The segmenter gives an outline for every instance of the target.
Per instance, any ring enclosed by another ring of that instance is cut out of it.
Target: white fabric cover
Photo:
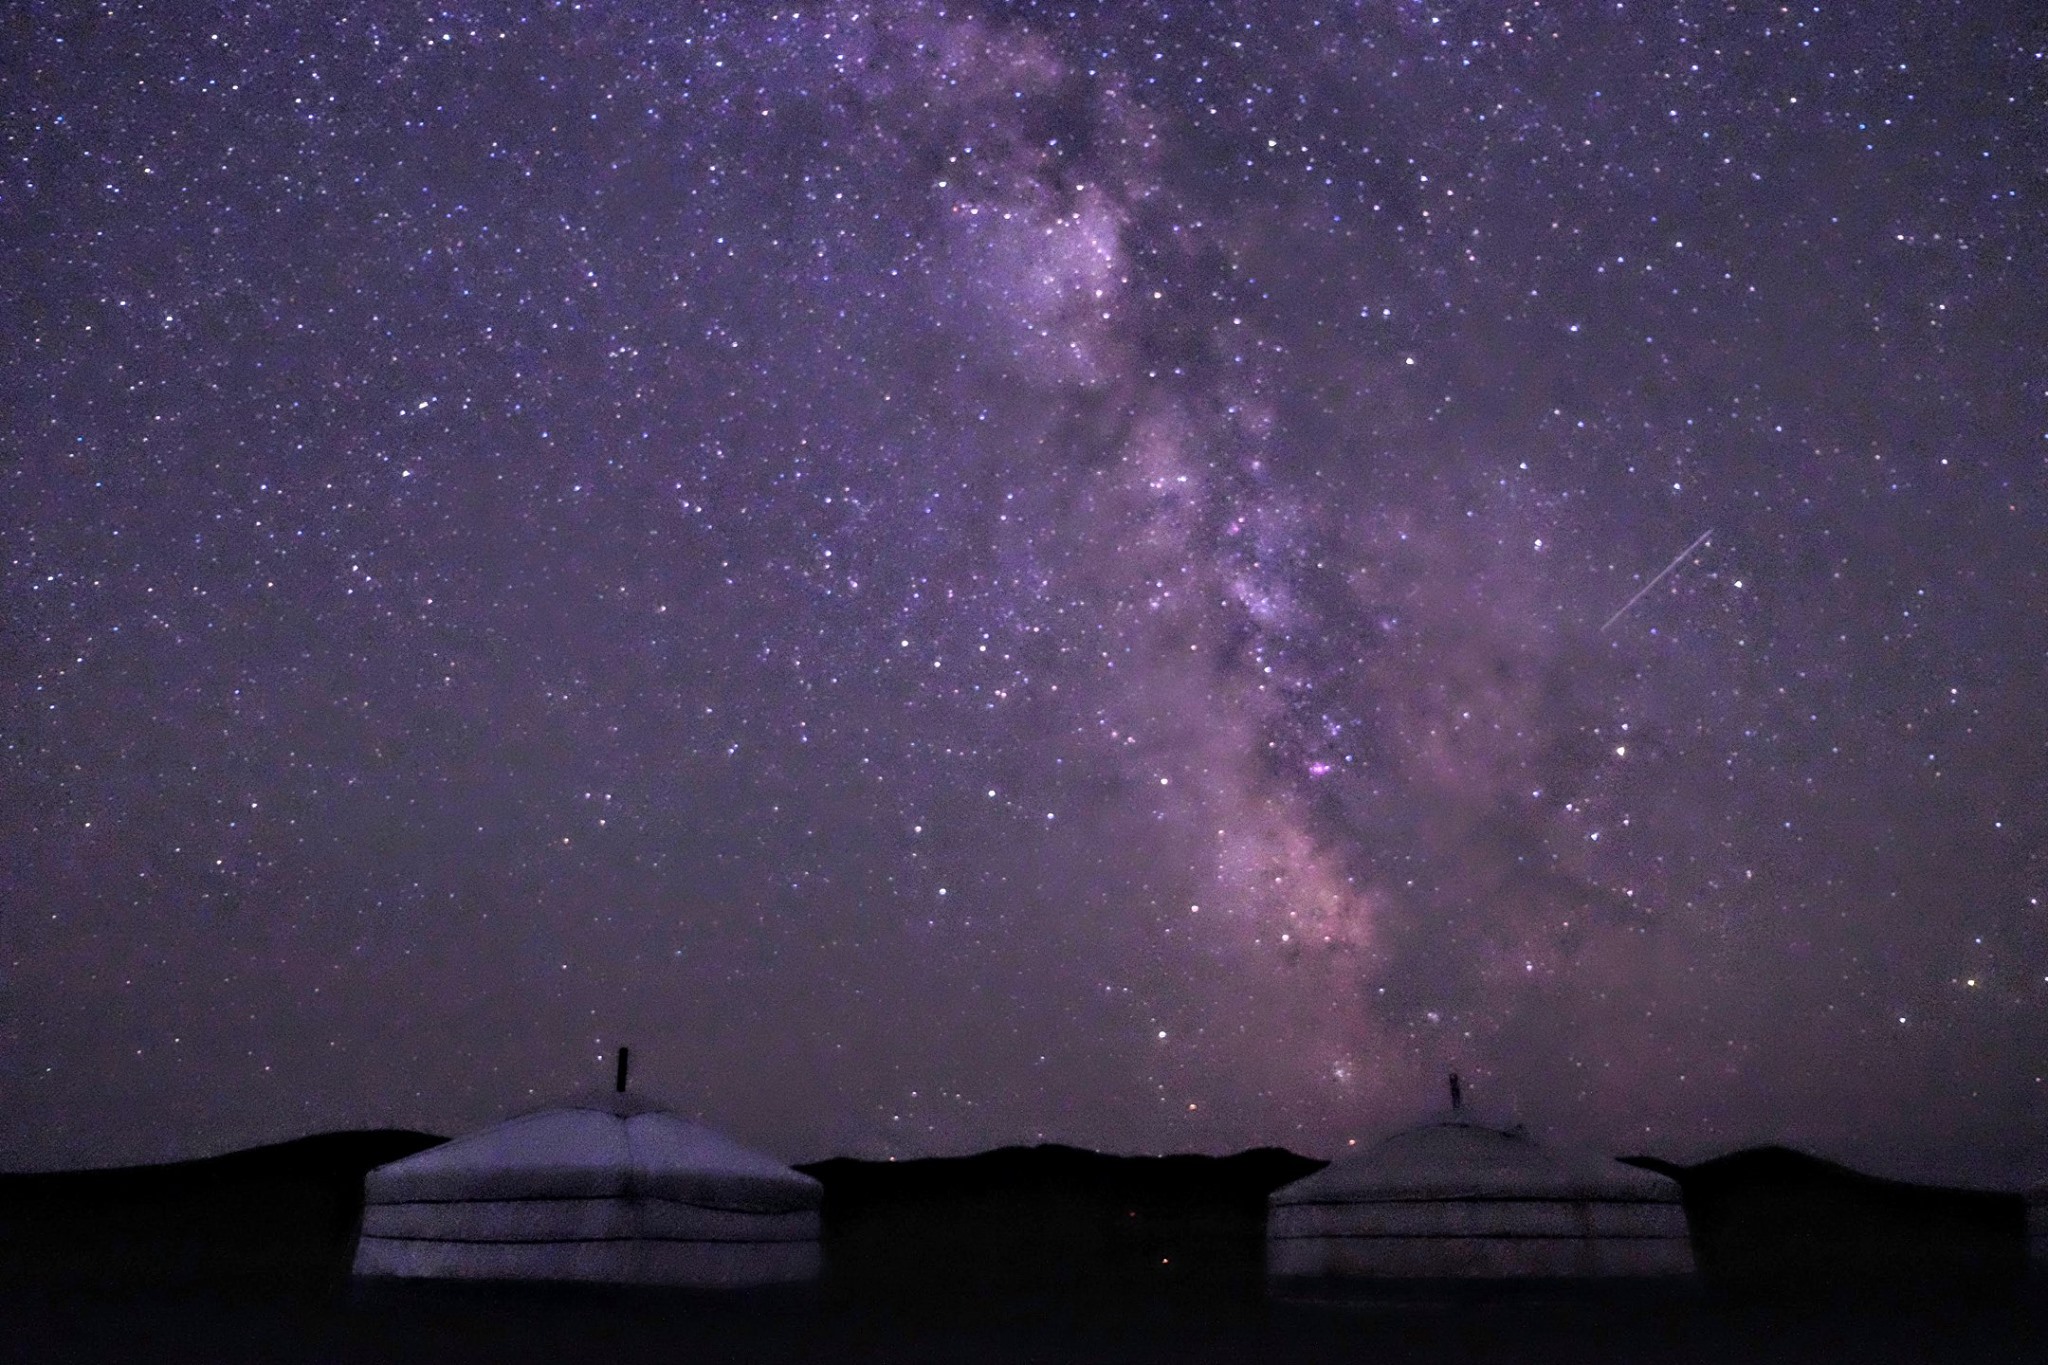
[[[1275,1278],[1560,1278],[1689,1275],[1693,1262],[1679,1187],[1669,1179],[1592,1153],[1552,1150],[1520,1133],[1455,1120],[1408,1130],[1277,1191],[1269,1198],[1268,1269]]]
[[[358,1275],[586,1280],[734,1287],[810,1279],[819,1272],[818,1182],[634,1095],[606,1094],[535,1111],[371,1171],[366,1178],[364,1220],[354,1268]]]

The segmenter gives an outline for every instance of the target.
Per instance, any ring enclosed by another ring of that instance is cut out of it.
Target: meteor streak
[[[1632,597],[1603,624],[1600,631],[1604,632],[1610,628],[1658,584],[1713,535],[1711,528],[1702,533]]]

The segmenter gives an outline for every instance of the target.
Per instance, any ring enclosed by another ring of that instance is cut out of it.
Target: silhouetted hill
[[[1680,1182],[1699,1271],[1710,1290],[1737,1298],[1806,1299],[1845,1295],[2002,1295],[2015,1291],[2027,1275],[2026,1207],[2021,1195],[1916,1184],[1879,1178],[1795,1149],[1775,1145],[1746,1149],[1686,1167],[1642,1156],[1623,1159],[1670,1176]]]
[[[1254,1301],[1263,1294],[1265,1198],[1272,1190],[1321,1168],[1326,1163],[1267,1147],[1225,1156],[1114,1156],[1057,1145],[1005,1148],[965,1157],[888,1162],[837,1158],[799,1168],[824,1183],[824,1245],[828,1286],[839,1292],[931,1303],[972,1302],[1023,1291],[1105,1298],[1140,1293],[1235,1303]]]
[[[12,1286],[227,1284],[320,1291],[345,1283],[361,1213],[363,1174],[372,1167],[436,1145],[445,1139],[402,1129],[326,1133],[214,1157],[160,1165],[66,1172],[0,1174],[0,1282]]]

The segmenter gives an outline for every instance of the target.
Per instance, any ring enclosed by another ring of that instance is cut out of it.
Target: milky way
[[[6,610],[0,644],[0,940],[7,967],[0,1150],[16,1167],[157,1159],[349,1124],[458,1129],[596,1080],[624,1040],[647,1087],[784,1156],[936,1154],[1046,1138],[1144,1152],[1282,1143],[1321,1154],[1425,1109],[1455,1066],[1478,1102],[1555,1134],[1686,1158],[1768,1138],[1904,1166],[2007,1173],[2048,1159],[2048,707],[2046,31],[2026,9],[1433,4],[1361,7],[1267,4],[505,7],[93,11],[9,28],[0,137],[0,513]]]

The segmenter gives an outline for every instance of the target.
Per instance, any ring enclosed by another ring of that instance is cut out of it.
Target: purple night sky
[[[0,1164],[19,1169],[172,1158],[348,1125],[460,1130],[606,1078],[609,1049],[630,1042],[645,1088],[782,1157],[944,1154],[1043,1138],[1127,1151],[1335,1148],[1423,1111],[1456,1066],[1475,1101],[1553,1136],[1686,1159],[1772,1139],[1887,1168],[1999,1177],[2048,1168],[2048,27],[2036,4],[1370,3],[415,5],[30,5],[0,32],[0,965]]]

